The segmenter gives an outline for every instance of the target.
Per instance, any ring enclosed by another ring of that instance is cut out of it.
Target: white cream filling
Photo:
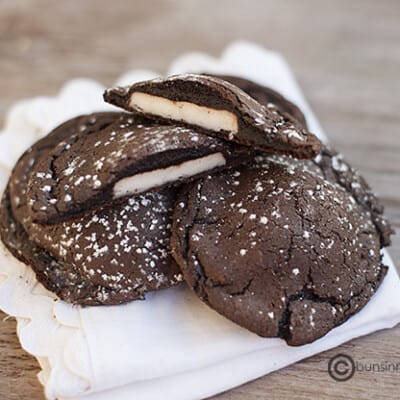
[[[128,177],[122,179],[115,184],[113,190],[114,199],[115,198],[137,194],[153,188],[163,186],[163,185],[183,178],[190,177],[226,164],[226,160],[221,152],[184,162],[180,164],[154,170],[138,174]]]
[[[219,110],[208,107],[200,106],[189,102],[181,101],[174,101],[161,97],[139,92],[134,92],[131,96],[129,105],[134,109],[153,115],[177,121],[181,121],[208,129],[214,131],[220,131],[222,130],[234,133],[238,133],[238,120],[236,115],[226,110]]]

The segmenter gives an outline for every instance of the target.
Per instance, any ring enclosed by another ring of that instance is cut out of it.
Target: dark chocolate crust
[[[390,236],[395,233],[389,222],[384,215],[384,207],[361,174],[348,163],[342,155],[334,149],[328,146],[323,146],[320,154],[312,161],[319,169],[321,175],[328,181],[338,184],[346,190],[364,210],[366,214],[372,221],[380,238],[381,248],[386,247],[390,245],[391,241]]]
[[[269,107],[261,104],[238,87],[226,81],[211,76],[203,75],[186,74],[174,76],[164,79],[156,79],[149,81],[137,83],[129,87],[121,87],[107,90],[104,94],[105,101],[137,114],[160,120],[162,118],[132,108],[129,103],[132,94],[136,92],[144,93],[168,99],[174,101],[183,101],[220,110],[226,110],[236,115],[239,126],[239,131],[236,135],[226,131],[215,132],[211,130],[202,129],[205,134],[218,137],[270,153],[291,155],[298,158],[312,158],[320,151],[320,141],[316,136],[306,130],[290,114],[282,113],[274,106]],[[173,121],[164,119],[168,124]]]
[[[65,124],[65,128],[54,132],[41,140],[24,153],[14,168],[2,200],[0,216],[0,235],[3,242],[15,257],[33,268],[39,281],[47,288],[67,302],[83,305],[112,305],[143,298],[146,292],[172,286],[182,280],[182,275],[169,250],[170,233],[175,195],[175,189],[169,189],[129,198],[123,203],[109,207],[100,208],[76,218],[52,225],[40,225],[33,223],[27,204],[26,187],[34,166],[59,143],[70,136],[69,124],[73,128],[77,122],[110,123],[121,117],[118,113],[99,113],[89,116],[79,117]]]
[[[258,335],[266,337],[281,337],[291,345],[301,345],[314,341],[345,321],[364,306],[375,292],[388,270],[381,262],[379,233],[367,212],[339,184],[332,184],[316,174],[297,168],[290,159],[272,160],[260,157],[256,166],[224,172],[198,180],[181,190],[175,208],[171,242],[174,256],[181,268],[185,279],[201,299],[221,314]]]
[[[228,143],[199,133],[195,130],[188,128],[155,123],[142,117],[120,112],[113,120],[107,121],[99,120],[95,121],[95,117],[74,120],[75,124],[64,125],[54,130],[55,134],[68,128],[69,134],[66,138],[65,132],[59,133],[65,138],[36,163],[32,172],[27,194],[31,215],[35,222],[43,224],[56,223],[81,214],[94,209],[126,200],[128,196],[116,199],[113,192],[114,185],[125,177],[178,165],[187,161],[217,153],[222,153],[226,161],[226,166],[212,168],[216,170],[236,166],[250,159],[251,150],[246,147]],[[175,186],[198,177],[199,175],[169,182],[167,186]],[[167,185],[163,184],[147,189],[151,191]],[[87,122],[91,119],[92,123]]]
[[[260,85],[252,81],[239,77],[228,75],[211,75],[226,81],[238,87],[256,100],[261,104],[272,109],[273,105],[282,113],[288,114],[297,121],[304,130],[307,130],[307,123],[304,115],[297,105],[293,103],[276,91],[268,87]]]
[[[383,206],[361,174],[349,164],[339,152],[329,146],[323,145],[320,153],[314,160],[297,160],[281,156],[270,156],[269,159],[274,161],[290,163],[294,166],[301,169],[317,175],[326,180],[332,183],[340,186],[349,193],[364,211],[367,218],[370,218],[375,227],[380,239],[381,247],[386,247],[390,245],[391,241],[390,236],[395,233],[389,222],[384,215],[384,208]]]

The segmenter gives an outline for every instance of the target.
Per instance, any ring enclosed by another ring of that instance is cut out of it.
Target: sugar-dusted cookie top
[[[344,188],[294,165],[290,159],[273,160],[261,158],[251,167],[222,172],[199,180],[182,189],[175,208],[172,243],[173,253],[184,274],[185,279],[201,299],[221,314],[247,329],[264,337],[282,337],[292,346],[312,342],[343,322],[365,305],[376,290],[386,273],[386,268],[381,263],[381,245],[379,235],[369,215]]]

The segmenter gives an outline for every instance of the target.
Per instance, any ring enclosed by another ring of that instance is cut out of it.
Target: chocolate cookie
[[[42,224],[55,223],[72,217],[88,210],[113,203],[118,199],[125,199],[130,196],[145,192],[169,185],[176,185],[210,171],[236,166],[250,159],[251,149],[201,134],[190,128],[162,124],[126,113],[122,113],[108,124],[90,123],[86,120],[79,120],[73,125],[58,127],[55,131],[69,129],[71,133],[37,162],[33,168],[27,194],[32,217],[34,221]]]
[[[90,124],[96,132],[99,126],[114,123],[122,117],[119,113],[100,113],[88,116],[75,118],[37,143],[24,154],[17,163],[12,173],[2,200],[0,218],[0,231],[1,239],[14,256],[33,268],[39,281],[65,301],[83,305],[116,304],[144,297],[145,292],[171,286],[182,280],[182,276],[169,251],[169,242],[175,193],[175,189],[167,189],[130,198],[112,207],[105,207],[86,213],[79,217],[51,225],[40,225],[33,223],[27,204],[26,187],[35,165],[52,153],[54,146],[73,135],[78,125]]]
[[[241,89],[256,100],[261,104],[267,107],[272,111],[274,107],[278,109],[280,113],[285,113],[291,115],[300,124],[303,129],[307,130],[307,125],[305,117],[301,110],[293,103],[279,93],[268,87],[263,86],[246,79],[229,75],[211,75],[221,79],[227,81]]]
[[[343,188],[293,165],[289,159],[278,162],[262,158],[256,165],[210,176],[192,183],[181,191],[175,208],[172,240],[173,254],[181,268],[185,279],[201,299],[221,314],[258,335],[265,337],[281,337],[291,345],[300,345],[314,341],[344,321],[363,307],[379,286],[387,270],[381,263],[379,235],[369,215]]]
[[[202,129],[204,133],[264,151],[280,154],[288,154],[300,158],[312,158],[319,152],[320,142],[315,136],[307,131],[294,119],[290,115],[280,112],[275,106],[267,107],[261,104],[242,90],[228,82],[211,76],[187,74],[174,76],[164,79],[158,79],[137,83],[129,87],[121,87],[107,90],[104,95],[105,101],[138,114],[169,122],[178,121],[188,126],[195,126]]]

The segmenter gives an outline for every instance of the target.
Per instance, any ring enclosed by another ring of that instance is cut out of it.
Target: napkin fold
[[[37,281],[33,272],[13,256],[0,244],[0,309],[17,319],[17,333],[23,348],[37,358],[41,368],[39,379],[44,386],[47,399],[73,400],[180,399],[201,399],[229,389],[352,339],[380,329],[389,328],[400,322],[400,279],[388,254],[384,251],[384,261],[389,267],[388,273],[378,291],[364,308],[345,323],[313,343],[299,347],[290,347],[281,339],[261,338],[234,324],[206,306],[184,285],[147,294],[145,301],[136,301],[119,306],[78,308],[58,300]],[[4,188],[12,167],[17,159],[27,147],[63,121],[79,114],[113,109],[102,101],[103,86],[93,81],[82,79],[69,82],[56,97],[36,98],[18,103],[9,112],[4,130],[0,136],[0,187]],[[325,135],[303,96],[287,64],[280,55],[247,42],[235,42],[226,48],[221,58],[216,59],[201,53],[185,54],[173,62],[168,73],[203,72],[231,74],[244,77],[276,89],[298,105],[305,114],[311,130],[325,141]],[[116,84],[127,84],[157,76],[153,71],[137,70],[123,75]]]

